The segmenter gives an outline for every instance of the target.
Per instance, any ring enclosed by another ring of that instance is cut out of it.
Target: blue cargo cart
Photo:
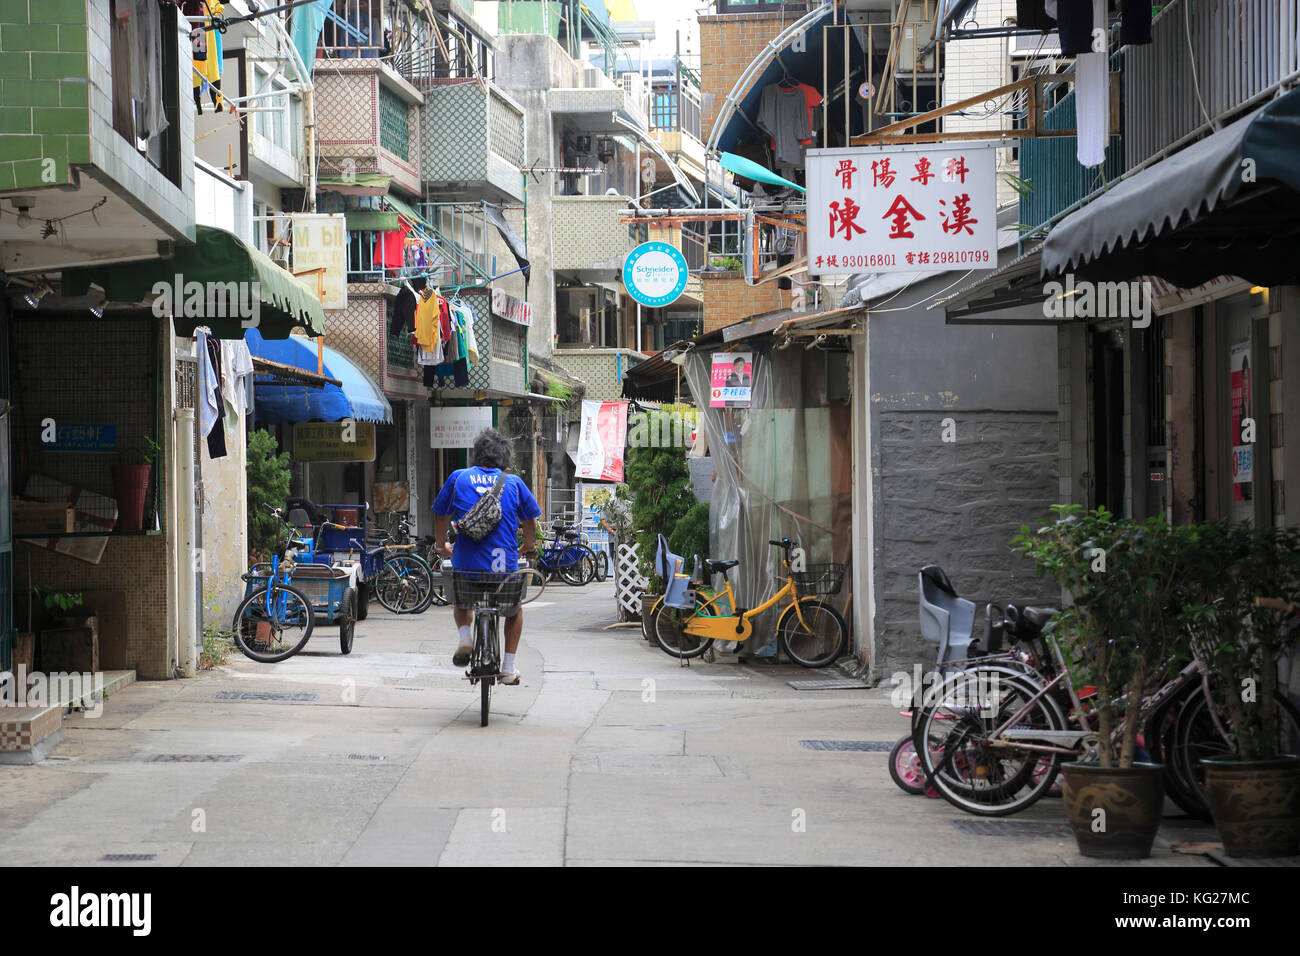
[[[347,567],[328,565],[312,561],[295,564],[288,576],[288,583],[302,593],[312,605],[316,624],[326,623],[338,625],[341,653],[345,655],[352,651],[356,622],[359,616],[358,572]],[[271,564],[258,564],[246,576],[246,596],[268,585],[271,574]]]
[[[356,620],[365,620],[368,615],[371,588],[382,570],[387,554],[382,546],[367,544],[369,506],[365,504],[318,504],[302,498],[290,498],[286,503],[286,513],[301,511],[309,521],[302,529],[310,546],[309,556],[300,556],[299,568],[308,563],[346,569],[353,567],[358,569],[354,583],[357,593]]]

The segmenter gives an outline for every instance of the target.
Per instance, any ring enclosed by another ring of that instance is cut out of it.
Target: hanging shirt
[[[246,343],[242,340],[221,340],[222,360],[222,377],[223,395],[227,404],[237,413],[246,414],[253,410],[253,380],[254,372],[251,354]]]
[[[465,338],[467,357],[470,364],[477,365],[479,359],[478,348],[474,330],[474,316],[472,311],[465,306],[461,305],[456,307],[461,316],[461,320],[466,334]]]
[[[810,139],[812,134],[808,102],[805,92],[800,86],[785,88],[777,84],[770,84],[763,90],[757,126],[772,136],[772,143],[776,160],[797,167],[803,167],[803,157],[800,145],[802,141]]]
[[[1075,98],[1077,139],[1077,160],[1083,167],[1094,167],[1104,163],[1109,137],[1110,114],[1109,77],[1109,53],[1084,52],[1075,57]],[[1099,23],[1104,27],[1106,20],[1106,0],[1092,0],[1092,18],[1089,23]],[[1066,33],[1061,33],[1064,46]]]
[[[390,323],[389,334],[395,336],[407,331],[414,330],[416,311],[419,299],[408,283],[404,283],[395,300],[393,317]]]
[[[432,352],[437,348],[441,338],[438,301],[439,297],[435,294],[431,294],[426,300],[418,301],[415,308],[415,340],[417,345],[423,349]]]

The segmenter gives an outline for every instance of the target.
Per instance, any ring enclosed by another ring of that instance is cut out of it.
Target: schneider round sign
[[[623,269],[623,282],[629,294],[637,301],[649,307],[661,307],[669,305],[678,299],[686,287],[688,276],[688,266],[681,252],[671,244],[659,241],[649,241],[638,246],[627,256]]]

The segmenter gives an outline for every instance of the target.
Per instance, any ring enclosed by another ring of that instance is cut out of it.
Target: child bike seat
[[[688,595],[691,583],[691,577],[683,572],[684,559],[670,551],[665,536],[659,533],[655,564],[656,574],[664,580],[664,602],[666,606],[687,610],[694,609],[694,604]]]

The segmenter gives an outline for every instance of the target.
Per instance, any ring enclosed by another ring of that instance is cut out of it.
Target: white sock
[[[471,635],[471,629],[469,625],[464,625],[459,627],[459,642],[461,646],[468,646],[472,644]]]
[[[503,657],[503,662],[502,669],[504,673],[514,673],[515,654],[507,652]]]

